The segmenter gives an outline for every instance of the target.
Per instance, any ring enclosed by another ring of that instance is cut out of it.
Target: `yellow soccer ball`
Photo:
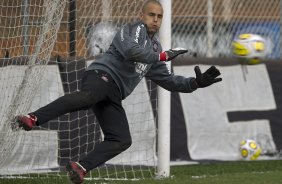
[[[260,155],[262,150],[260,146],[253,140],[249,139],[245,139],[240,142],[240,146],[239,149],[241,157],[245,160],[256,160]]]
[[[261,62],[265,58],[267,54],[267,50],[266,41],[262,36],[255,34],[242,34],[235,38],[232,42],[232,52],[234,56],[242,60],[247,62],[247,64],[257,64]]]

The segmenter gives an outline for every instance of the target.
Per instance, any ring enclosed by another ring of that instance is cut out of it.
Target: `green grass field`
[[[102,181],[93,180],[89,181],[85,181],[85,184],[282,184],[282,160],[275,160],[270,161],[263,161],[241,162],[222,162],[202,164],[193,165],[177,166],[171,166],[171,178],[167,179],[158,180],[152,179],[148,179],[133,181],[128,181],[124,180],[116,181],[115,180],[111,181],[106,180]],[[58,183],[63,184],[72,183],[65,177],[51,177],[49,178],[18,179],[0,179],[0,184],[54,184]]]

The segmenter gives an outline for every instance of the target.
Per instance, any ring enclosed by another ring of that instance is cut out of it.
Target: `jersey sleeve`
[[[145,25],[141,23],[133,25],[129,24],[128,24],[122,27],[118,33],[116,35],[112,43],[116,50],[122,55],[125,60],[133,61],[133,62],[154,63],[158,61],[159,61],[159,54],[155,52],[150,49],[146,48],[146,44],[147,42],[146,37],[147,33]]]
[[[183,76],[175,75],[169,71],[165,63],[161,62],[157,62],[157,63],[153,65],[147,73],[146,76],[147,77],[153,81],[158,85],[169,91],[175,92],[190,93],[196,90],[197,88],[194,77],[191,77],[187,78]]]

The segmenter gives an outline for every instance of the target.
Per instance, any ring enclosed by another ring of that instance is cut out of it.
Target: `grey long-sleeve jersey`
[[[174,91],[188,93],[193,91],[196,89],[195,85],[190,85],[190,81],[194,79],[193,77],[189,78],[172,74],[168,69],[165,62],[159,60],[159,54],[162,50],[160,43],[155,37],[151,38],[147,33],[146,26],[141,22],[136,22],[138,23],[124,25],[116,34],[107,52],[103,54],[103,56],[91,63],[87,69],[88,70],[100,69],[110,74],[113,79],[116,83],[121,91],[122,99],[126,98],[134,89],[142,79],[145,76],[149,78],[157,84],[170,91]]]

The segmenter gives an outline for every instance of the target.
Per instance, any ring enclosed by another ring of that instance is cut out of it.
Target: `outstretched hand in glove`
[[[216,78],[221,74],[220,71],[214,66],[212,66],[203,73],[201,71],[199,67],[200,66],[195,66],[194,70],[196,74],[196,79],[195,79],[198,88],[203,88],[211,85],[218,82],[222,81],[222,78]]]
[[[183,54],[188,52],[188,50],[184,48],[173,48],[175,49],[171,49],[167,51],[161,52],[159,55],[159,60],[162,61],[169,61],[177,57],[178,55]]]

